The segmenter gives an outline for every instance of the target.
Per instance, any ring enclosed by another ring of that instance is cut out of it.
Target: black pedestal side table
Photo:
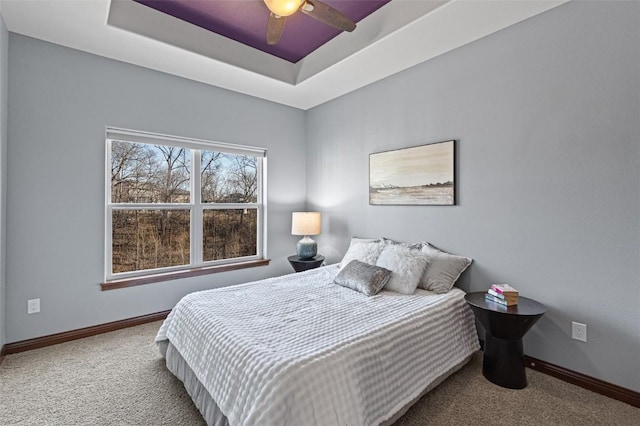
[[[484,354],[483,359],[483,376],[493,383],[506,388],[515,389],[521,389],[527,386],[522,338],[545,312],[546,308],[541,304],[531,299],[519,296],[517,305],[507,307],[491,301],[485,300],[485,291],[466,294],[465,299],[472,309],[476,317],[485,330]]]
[[[325,256],[317,255],[310,259],[301,259],[298,255],[288,256],[288,261],[296,272],[300,272],[320,267],[325,260]]]

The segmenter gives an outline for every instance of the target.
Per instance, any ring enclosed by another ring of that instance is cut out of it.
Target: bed
[[[332,265],[299,273],[250,283],[189,294],[178,303],[161,326],[156,341],[170,371],[182,381],[208,425],[367,425],[392,424],[421,396],[464,365],[479,348],[473,315],[464,301],[464,291],[454,288],[444,294],[418,289],[411,296],[384,290],[371,297],[333,283],[340,267]]]

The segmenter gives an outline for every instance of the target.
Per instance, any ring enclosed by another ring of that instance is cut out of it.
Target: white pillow
[[[428,264],[428,259],[426,255],[419,250],[397,244],[387,244],[382,251],[377,260],[376,265],[392,271],[391,277],[383,289],[409,295],[414,293],[425,270]]]
[[[377,259],[384,247],[384,242],[380,239],[368,239],[353,237],[349,247],[342,260],[340,263],[339,267],[343,268],[353,260],[357,260],[364,263],[375,265]]]
[[[429,258],[429,265],[419,283],[419,287],[440,294],[449,292],[461,274],[466,270],[473,260],[466,257],[453,255],[442,251],[427,243],[421,250]]]

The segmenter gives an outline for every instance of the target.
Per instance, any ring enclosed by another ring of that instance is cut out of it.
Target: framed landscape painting
[[[456,205],[455,182],[455,140],[390,151],[370,154],[369,159],[369,205]]]

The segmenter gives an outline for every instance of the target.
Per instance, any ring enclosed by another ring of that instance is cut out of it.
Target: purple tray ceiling
[[[139,3],[257,49],[293,63],[297,62],[342,32],[298,12],[288,17],[283,36],[277,45],[268,46],[265,39],[266,28],[269,11],[262,0],[133,0]],[[392,0],[325,0],[323,2],[335,8],[357,23],[387,3]]]

